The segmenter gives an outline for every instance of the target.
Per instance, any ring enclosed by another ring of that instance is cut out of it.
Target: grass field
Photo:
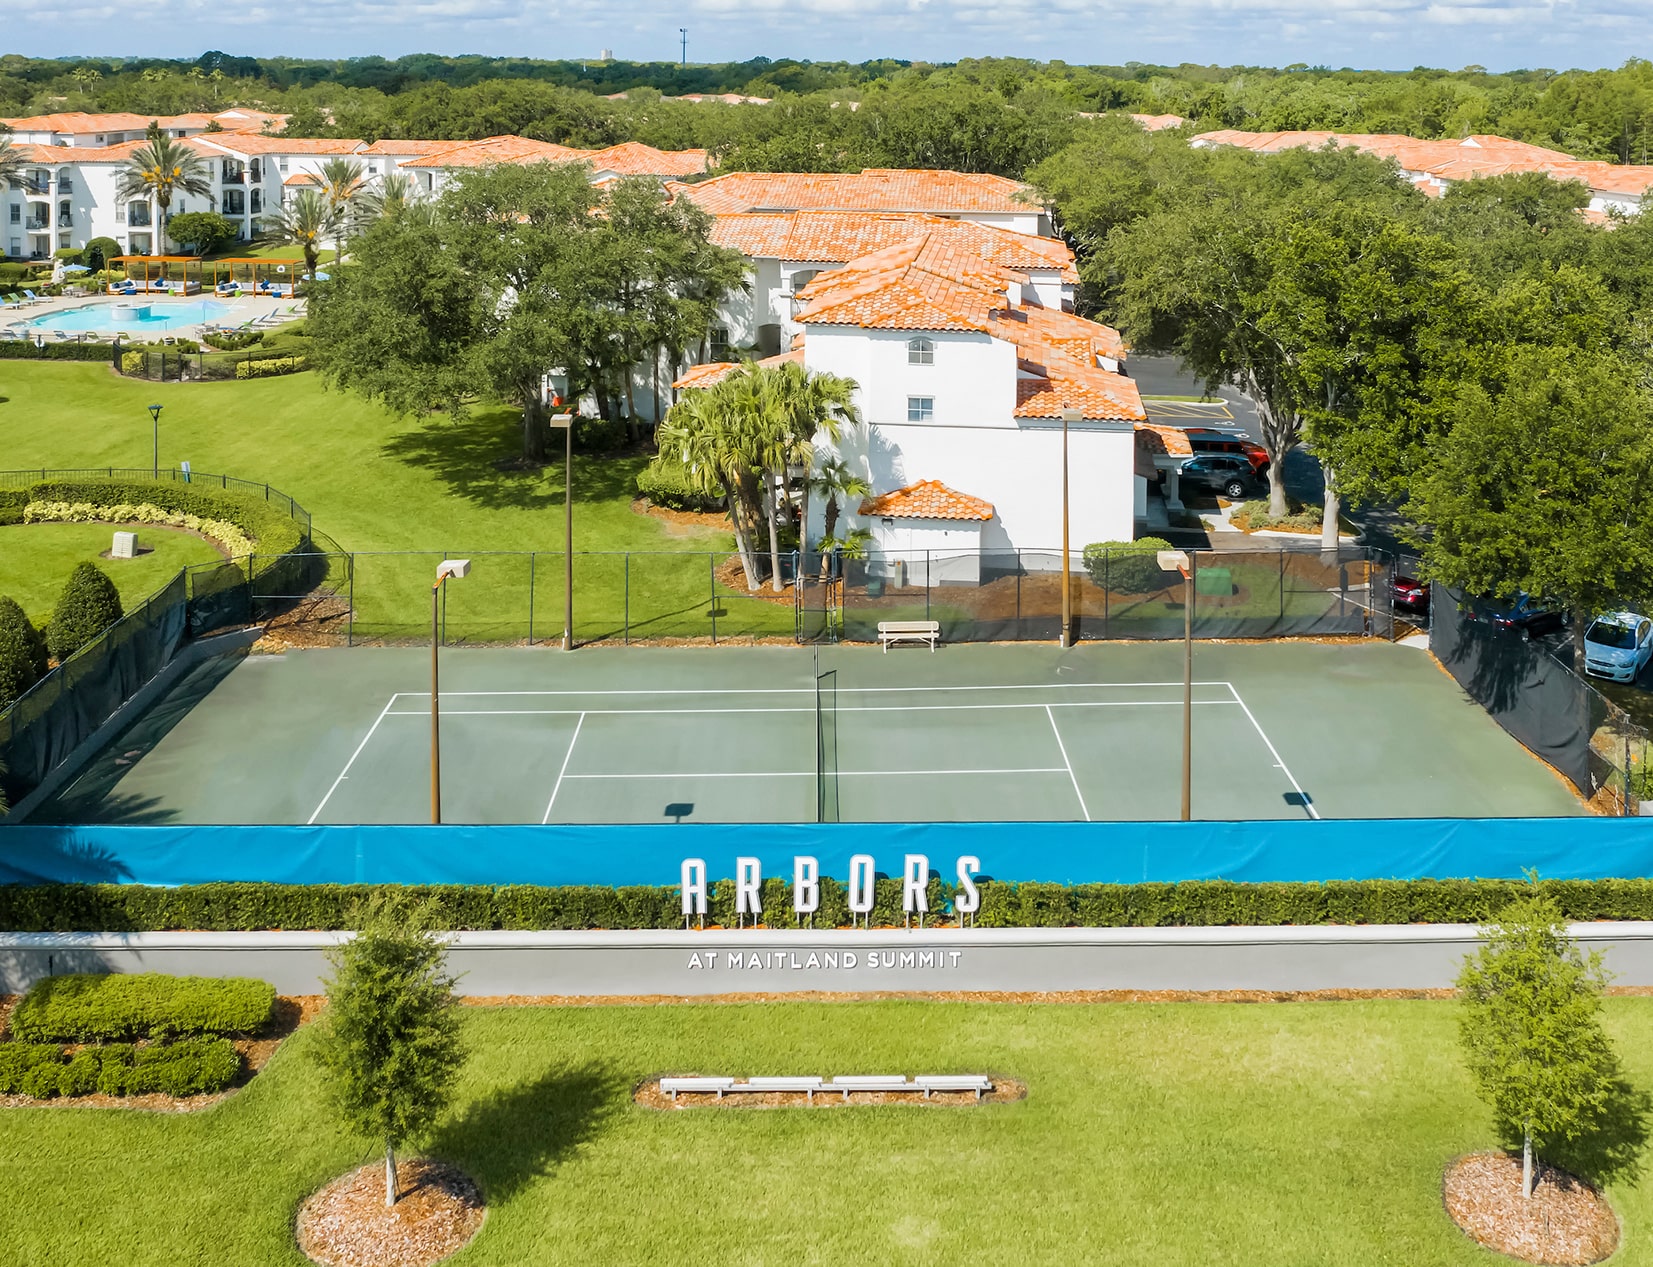
[[[4,467],[147,466],[151,460],[148,403],[161,403],[160,458],[166,467],[188,459],[196,470],[266,480],[311,510],[317,527],[350,551],[562,551],[563,474],[560,461],[537,471],[499,470],[498,463],[519,453],[519,416],[509,408],[481,408],[464,421],[398,419],[360,398],[325,390],[318,376],[309,373],[244,382],[161,384],[121,379],[99,364],[8,361],[0,402],[0,445]],[[575,549],[582,551],[726,551],[733,539],[724,531],[669,526],[630,509],[642,457],[575,457]],[[435,556],[362,561],[355,601],[364,633],[428,630],[428,589]],[[450,603],[450,639],[468,636],[466,603],[477,611],[474,637],[521,637],[526,630],[529,580],[526,560],[513,567],[480,568]],[[705,554],[691,560],[663,558],[635,563],[631,577],[634,622],[651,610],[669,623],[691,610],[701,624],[713,591]],[[621,558],[585,562],[576,580],[580,635],[601,637],[625,618],[627,579]],[[761,603],[719,586],[723,632],[790,633],[791,607]],[[536,588],[545,633],[560,629],[560,590]],[[560,584],[560,558],[552,558],[536,585]]]
[[[99,553],[109,550],[114,529],[108,524],[43,523],[0,527],[0,593],[14,598],[38,626],[50,617],[65,580],[78,562],[92,561],[115,581],[125,610],[129,611],[186,566],[216,561],[224,557],[212,544],[188,532],[147,525],[138,528],[140,546],[152,548],[152,552],[130,560],[99,559]]]
[[[1451,1158],[1496,1142],[1459,1062],[1450,1002],[1006,1006],[909,1002],[472,1010],[466,1016],[472,1055],[457,1108],[428,1148],[479,1177],[491,1210],[485,1228],[454,1264],[861,1263],[1475,1265],[1501,1261],[1463,1238],[1441,1208],[1440,1176]],[[302,1030],[250,1087],[217,1108],[192,1116],[72,1109],[6,1109],[0,1156],[10,1212],[0,1224],[0,1256],[13,1267],[304,1263],[291,1241],[294,1210],[308,1192],[370,1157],[370,1146],[331,1127]],[[987,1070],[1027,1081],[1025,1102],[968,1109],[876,1108],[651,1112],[631,1103],[631,1087],[659,1071],[750,1073],[919,1072]],[[1635,1081],[1653,1082],[1653,999],[1610,999],[1607,1023]],[[1627,1237],[1613,1264],[1653,1263],[1647,1183],[1610,1188]]]

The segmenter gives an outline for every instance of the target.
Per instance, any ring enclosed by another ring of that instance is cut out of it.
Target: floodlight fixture
[[[1158,565],[1162,571],[1175,571],[1186,574],[1189,568],[1189,558],[1186,551],[1178,550],[1160,550],[1156,556]]]
[[[450,578],[457,579],[465,578],[471,567],[470,559],[451,559],[440,562],[436,574],[436,583],[440,584],[445,580]]]

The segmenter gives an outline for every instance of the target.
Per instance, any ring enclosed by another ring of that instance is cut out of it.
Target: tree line
[[[1174,352],[1210,384],[1233,383],[1256,402],[1272,468],[1271,513],[1286,513],[1282,461],[1299,443],[1309,446],[1325,473],[1327,535],[1335,532],[1339,499],[1401,506],[1430,576],[1477,594],[1525,592],[1559,599],[1580,615],[1653,601],[1653,346],[1646,314],[1653,303],[1653,216],[1600,227],[1579,216],[1589,191],[1539,174],[1508,175],[1454,186],[1439,200],[1423,196],[1384,161],[1346,149],[1261,155],[1233,149],[1192,150],[1182,138],[1099,124],[1033,172],[1079,251],[1085,304],[1141,349]]]

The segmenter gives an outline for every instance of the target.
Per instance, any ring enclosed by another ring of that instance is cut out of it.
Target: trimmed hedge
[[[28,501],[27,490],[0,488],[0,526],[15,525],[24,521],[24,510]]]
[[[1378,880],[1253,884],[1217,881],[1123,885],[979,882],[983,900],[976,924],[994,927],[1095,927],[1483,923],[1528,891],[1524,880]],[[333,930],[351,928],[354,911],[383,886],[226,883],[164,888],[132,885],[0,885],[0,930],[23,932],[211,930]],[[407,886],[404,892],[433,902],[438,929],[669,929],[683,926],[676,886],[454,886]],[[1539,882],[1569,920],[1653,920],[1653,878]],[[842,883],[823,877],[816,928],[848,926],[847,897]],[[878,879],[873,924],[902,923],[900,879]],[[776,925],[791,925],[790,882],[779,876],[764,882],[763,903]],[[735,922],[733,881],[718,882],[708,909],[708,923],[731,925]],[[932,879],[931,911],[944,913],[952,888]]]
[[[1083,565],[1093,582],[1117,594],[1137,594],[1150,593],[1163,587],[1167,581],[1167,576],[1158,565],[1157,551],[1174,549],[1171,543],[1161,538],[1149,536],[1130,542],[1104,542],[1085,545],[1083,552]]]
[[[306,359],[302,356],[291,356],[242,361],[235,366],[235,378],[243,380],[271,376],[276,376],[299,372],[306,368]]]
[[[713,512],[722,509],[722,493],[714,497],[700,492],[691,485],[685,465],[679,460],[663,454],[656,456],[635,478],[636,491],[653,505],[683,511]]]
[[[124,614],[118,590],[111,579],[93,563],[84,560],[72,570],[44,632],[47,647],[60,664],[121,618]]]
[[[123,1043],[81,1050],[71,1057],[56,1043],[0,1042],[0,1094],[22,1094],[40,1099],[101,1093],[115,1096],[154,1093],[182,1096],[219,1092],[232,1083],[242,1067],[239,1055],[227,1038],[201,1038],[138,1047]]]
[[[152,974],[70,974],[41,979],[17,1005],[10,1022],[14,1037],[25,1042],[101,1042],[133,1038],[253,1033],[268,1021],[275,1003],[275,990],[268,982],[247,978],[180,977]]]
[[[263,331],[245,331],[243,332],[207,332],[202,335],[202,342],[212,348],[222,351],[237,351],[261,342],[265,336]]]
[[[113,354],[111,344],[85,343],[49,343],[41,345],[25,340],[0,342],[0,359],[35,359],[111,363]]]
[[[47,479],[26,489],[27,502],[38,502],[103,505],[153,505],[164,511],[234,524],[256,543],[259,555],[289,554],[298,551],[304,542],[302,525],[266,500],[197,483],[120,479],[89,478],[85,479]]]
[[[7,707],[37,682],[47,672],[48,654],[44,641],[16,600],[0,595],[0,710]]]

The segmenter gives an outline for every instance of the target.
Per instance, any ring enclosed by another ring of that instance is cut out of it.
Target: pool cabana
[[[293,298],[300,267],[295,261],[249,257],[233,257],[209,261],[207,267],[211,269],[214,291],[219,297],[234,297],[240,295],[255,295],[279,298]]]
[[[186,295],[198,294],[202,291],[201,258],[197,256],[167,255],[152,256],[124,255],[110,258],[107,262],[110,266],[120,265],[125,280],[109,282],[107,289],[111,295],[130,295],[140,293],[156,293]]]

